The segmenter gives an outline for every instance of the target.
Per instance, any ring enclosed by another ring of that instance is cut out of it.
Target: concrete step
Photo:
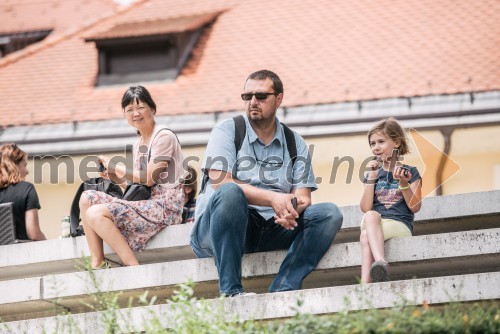
[[[415,216],[415,221],[413,234],[414,236],[431,234],[492,228],[496,228],[500,227],[500,190],[485,192],[478,192],[444,196],[436,197],[428,197],[423,200],[422,208]],[[363,214],[360,210],[358,205],[341,208],[344,215],[344,220],[341,233],[336,237],[336,242],[346,242],[359,240],[359,227]]]
[[[302,313],[319,314],[331,314],[346,310],[361,310],[371,308],[385,308],[406,305],[421,305],[424,301],[430,305],[461,301],[468,302],[486,300],[500,300],[500,272],[460,275],[397,281],[364,285],[357,284],[353,285],[312,289],[230,298],[221,300],[217,299],[206,301],[215,310],[221,307],[228,320],[233,320],[233,314],[238,315],[241,320],[257,319],[261,320],[292,317],[295,313],[295,308],[299,299],[304,303],[300,309]],[[102,315],[99,311],[67,316],[48,317],[7,323],[7,328],[1,329],[0,333],[25,333],[54,332],[70,322],[74,323],[82,333],[104,333],[104,328],[101,321]],[[168,322],[172,317],[173,312],[170,304],[157,305],[137,307],[117,310],[118,323],[121,328],[120,332],[140,332],[145,330],[145,324],[151,323],[154,316],[160,322],[163,328],[171,327]],[[350,301],[347,305],[344,300]]]
[[[89,251],[85,236],[73,238],[56,239],[34,242],[1,246],[0,247],[0,281],[15,278],[23,278],[51,274],[75,272],[80,264],[82,256],[91,256]],[[152,239],[148,245],[146,250],[137,254],[139,261],[145,263],[191,259],[196,257],[189,246],[189,237],[192,224],[170,226],[166,228]],[[119,261],[111,248],[105,244],[103,248],[108,259]],[[121,266],[117,264],[113,266]]]
[[[393,281],[415,277],[432,277],[462,274],[500,271],[500,229],[446,233],[389,240],[386,244],[387,259],[390,263]],[[102,291],[123,291],[120,300],[124,306],[130,296],[136,296],[149,289],[160,298],[169,298],[175,285],[191,279],[197,284],[196,296],[213,298],[218,295],[218,277],[213,258],[176,261],[143,265],[135,267],[123,267],[97,271],[94,273],[101,283]],[[37,317],[37,312],[50,311],[60,306],[74,313],[88,311],[80,302],[90,300],[88,294],[96,290],[91,289],[88,272],[79,272],[13,280],[0,282],[5,288],[0,297],[0,317],[22,315],[26,317]],[[313,288],[356,284],[360,271],[360,247],[358,242],[333,245],[325,255],[314,272],[304,281],[304,288]],[[244,279],[243,284],[246,290],[261,293],[265,292],[285,256],[285,251],[277,251],[249,254],[244,256],[242,269]]]
[[[491,191],[438,197],[431,197],[424,199],[422,210],[416,215],[414,235],[420,235],[491,228],[500,228],[500,191]],[[0,246],[0,281],[9,279],[33,277],[50,274],[73,272],[77,271],[76,266],[83,254],[88,257],[89,253],[85,237],[78,237],[4,246]],[[176,225],[167,228],[152,239],[145,251],[137,254],[140,263],[145,264],[196,258],[189,245],[189,236],[192,225]],[[359,226],[362,214],[358,206],[348,206],[340,208],[345,216],[343,226],[336,238],[335,243],[345,243],[359,240]],[[107,258],[118,263],[121,263],[111,249],[106,246],[105,251]]]

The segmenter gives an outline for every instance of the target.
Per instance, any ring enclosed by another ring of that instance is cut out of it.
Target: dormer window
[[[22,49],[31,44],[38,42],[42,40],[50,34],[51,30],[36,30],[38,31],[33,31],[13,33],[0,35],[0,58],[8,54]]]
[[[152,36],[141,38],[135,38],[116,40],[97,41],[96,45],[99,51],[99,69],[97,86],[106,85],[127,83],[143,81],[172,80],[176,78],[180,69],[179,58],[179,54],[183,51],[180,46],[182,43],[183,36],[167,36]]]
[[[86,41],[94,41],[98,51],[98,76],[96,85],[101,86],[117,84],[125,84],[138,82],[175,80],[187,61],[204,27],[214,21],[219,12],[192,16],[188,16],[155,21],[127,23],[118,24],[109,30],[90,37]]]

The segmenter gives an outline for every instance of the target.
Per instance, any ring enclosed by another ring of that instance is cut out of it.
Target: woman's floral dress
[[[105,204],[111,214],[112,219],[126,240],[133,251],[142,251],[151,237],[155,235],[169,225],[180,224],[182,220],[183,200],[183,192],[181,184],[177,182],[174,184],[165,185],[157,184],[152,187],[151,198],[147,200],[137,201],[126,201],[109,195],[103,192],[92,190],[85,191],[82,195],[86,195],[91,205],[98,204]],[[181,156],[180,147],[174,134],[164,135],[167,131],[160,131],[151,145],[152,152],[151,157],[159,156],[163,157],[167,156],[179,159]],[[144,154],[139,154],[137,150],[138,143],[134,147],[134,168],[137,170],[144,170],[147,165],[147,156]],[[182,166],[179,171],[178,166],[182,165],[182,161],[179,163],[175,163],[177,173],[182,173]],[[169,143],[164,143],[166,139]]]

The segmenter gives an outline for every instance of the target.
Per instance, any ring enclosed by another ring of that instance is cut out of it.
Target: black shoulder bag
[[[85,181],[80,185],[75,195],[71,206],[70,217],[70,235],[73,237],[84,235],[83,226],[80,225],[80,211],[79,204],[80,198],[84,190],[92,190],[101,191],[110,195],[114,197],[121,198],[122,196],[122,192],[121,187],[109,180],[101,177],[95,177],[97,178],[92,178]]]

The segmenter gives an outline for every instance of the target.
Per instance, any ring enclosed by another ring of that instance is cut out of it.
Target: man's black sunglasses
[[[241,97],[243,101],[248,101],[252,100],[252,98],[255,94],[255,98],[260,101],[266,100],[269,95],[277,95],[277,93],[258,92],[256,93],[243,93],[242,92]]]

